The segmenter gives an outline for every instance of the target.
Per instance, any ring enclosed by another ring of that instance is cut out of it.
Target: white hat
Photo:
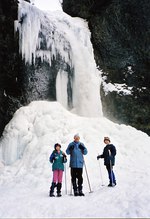
[[[79,137],[80,137],[79,134],[80,133],[78,133],[74,135],[74,138]]]

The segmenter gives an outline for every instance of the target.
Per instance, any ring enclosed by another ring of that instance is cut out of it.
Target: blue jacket
[[[74,141],[69,144],[67,150],[66,148],[66,152],[69,156],[70,153],[70,167],[73,168],[83,168],[84,160],[83,155],[86,155],[88,152],[86,148],[83,143],[79,142],[76,142]]]
[[[52,167],[52,171],[57,170],[63,170],[64,172],[64,164],[62,164],[67,162],[67,160],[66,156],[61,150],[59,154],[56,150],[54,150],[51,155],[49,159],[50,162],[53,163]]]

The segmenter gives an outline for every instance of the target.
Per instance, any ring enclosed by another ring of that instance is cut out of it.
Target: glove
[[[65,153],[63,152],[62,151],[63,159],[63,163],[67,162],[67,157]]]
[[[101,158],[101,155],[98,155],[97,158],[97,160]]]
[[[74,148],[74,145],[71,145],[69,149],[71,152]]]
[[[65,153],[63,151],[62,153],[63,156],[66,160],[67,157]]]
[[[79,150],[80,148],[83,152],[84,148],[84,147],[81,143],[79,146]]]

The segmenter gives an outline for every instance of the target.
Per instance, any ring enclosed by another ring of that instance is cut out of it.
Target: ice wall
[[[47,13],[40,10],[28,3],[20,0],[18,15],[18,23],[20,52],[25,60],[25,62],[30,64],[35,63],[35,59],[38,57],[52,65],[52,60],[61,59],[61,63],[67,63],[73,70],[73,74],[69,77],[71,77],[70,87],[71,85],[72,103],[71,108],[74,113],[84,116],[98,116],[102,115],[102,111],[100,97],[100,76],[96,66],[93,54],[93,50],[90,39],[90,33],[86,22],[78,18],[73,18],[60,11]],[[67,108],[69,108],[68,103],[68,80],[66,77],[64,69],[61,69],[57,75],[56,84],[56,92],[57,100]]]

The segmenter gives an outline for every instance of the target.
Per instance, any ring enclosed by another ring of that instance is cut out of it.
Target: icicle
[[[6,98],[7,95],[5,89],[4,91],[4,95]]]
[[[19,24],[18,25],[18,20],[15,20],[14,23],[14,36],[18,30]]]
[[[77,18],[72,18],[63,12],[60,11],[48,13],[41,11],[32,5],[26,2],[20,0],[18,17],[19,23],[19,38],[20,52],[27,63],[28,62],[30,64],[35,61],[36,57],[40,57],[42,61],[45,61],[52,65],[52,60],[55,59],[56,61],[59,56],[62,62],[62,63],[66,63],[70,68],[74,69],[74,72],[72,80],[72,111],[80,115],[85,116],[97,116],[102,115],[100,96],[99,92],[100,88],[100,79],[98,70],[97,70],[94,58],[92,45],[90,39],[90,33],[86,22],[81,19]],[[67,109],[67,89],[66,82],[66,77],[62,75],[64,70],[60,65],[60,70],[57,79],[56,94],[57,92],[57,100],[63,104]],[[60,97],[60,95],[62,88],[64,93],[64,97]],[[65,79],[65,85],[60,85],[60,83],[64,83]]]
[[[61,103],[65,108],[68,108],[68,99],[67,88],[68,80],[68,76],[67,72],[63,71],[59,71],[57,76],[56,83],[56,91],[57,101]]]

